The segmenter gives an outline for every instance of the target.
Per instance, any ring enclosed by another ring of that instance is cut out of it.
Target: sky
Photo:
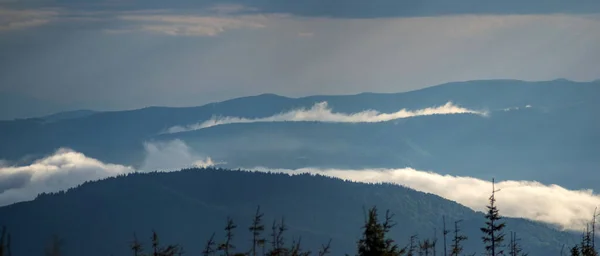
[[[578,81],[590,81],[600,78],[600,2],[595,0],[560,0],[500,1],[486,4],[473,0],[453,1],[451,5],[446,0],[402,1],[383,0],[281,1],[269,0],[135,1],[96,0],[0,0],[0,119],[20,118],[76,109],[115,110],[142,108],[148,106],[195,106],[242,96],[272,93],[294,97],[321,94],[352,94],[364,92],[402,92],[453,81],[488,79],[550,80],[562,78]]]

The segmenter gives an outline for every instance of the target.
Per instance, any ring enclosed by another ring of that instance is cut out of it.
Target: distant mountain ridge
[[[437,241],[441,241],[442,216],[446,217],[449,227],[456,220],[462,219],[461,229],[469,238],[465,244],[465,252],[482,252],[479,229],[484,223],[483,215],[460,205],[437,196],[390,184],[369,184],[349,182],[323,176],[274,174],[216,169],[190,169],[169,173],[140,173],[87,183],[63,193],[41,195],[34,201],[20,203],[0,208],[0,224],[7,224],[12,236],[14,255],[34,255],[43,250],[46,241],[55,233],[65,240],[65,255],[124,255],[128,253],[127,243],[131,240],[134,232],[144,241],[151,230],[157,230],[163,243],[180,243],[191,255],[201,251],[204,242],[213,232],[217,232],[217,239],[221,239],[226,216],[232,216],[239,226],[236,232],[235,243],[238,247],[245,247],[249,238],[246,229],[258,204],[266,214],[265,225],[269,226],[273,218],[284,217],[289,226],[293,239],[302,236],[303,246],[315,250],[319,244],[333,238],[333,255],[354,252],[363,218],[361,211],[362,207],[378,206],[382,210],[389,209],[396,214],[395,221],[399,224],[391,230],[393,238],[402,246],[406,245],[410,236],[417,233],[423,239],[434,235],[434,229],[439,230]],[[526,251],[533,255],[555,255],[565,243],[569,247],[580,235],[560,232],[546,225],[520,219],[507,219],[508,230],[517,232]]]
[[[67,147],[103,161],[140,167],[145,157],[143,142],[182,139],[194,150],[228,163],[228,167],[254,167],[259,164],[272,168],[298,168],[308,166],[324,166],[346,168],[411,166],[444,173],[487,176],[495,172],[505,173],[506,177],[531,179],[541,172],[549,172],[541,178],[572,188],[600,188],[595,178],[581,179],[564,170],[577,170],[582,173],[591,173],[600,163],[593,153],[600,150],[600,121],[595,112],[600,106],[600,82],[577,82],[562,80],[531,82],[512,80],[485,80],[449,83],[409,92],[388,94],[370,93],[350,95],[291,98],[269,94],[239,98],[197,107],[176,108],[152,107],[135,110],[91,113],[77,117],[48,122],[32,119],[0,122],[0,159],[18,162],[26,156],[31,160],[53,153],[58,147]],[[442,105],[449,101],[466,108],[496,111],[488,118],[465,115],[443,115],[402,119],[382,123],[330,124],[309,122],[229,124],[192,132],[169,135],[159,134],[173,126],[193,124],[207,120],[214,116],[253,118],[265,117],[300,108],[307,108],[324,101],[337,113],[354,113],[371,109],[386,113],[405,108],[412,110]],[[503,110],[527,105],[533,107],[516,111]],[[293,144],[296,148],[280,149]],[[418,152],[430,152],[430,157]]]

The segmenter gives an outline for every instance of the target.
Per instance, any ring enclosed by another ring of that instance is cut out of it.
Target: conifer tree
[[[130,245],[130,249],[133,251],[134,255],[135,256],[141,256],[143,252],[143,250],[142,246],[135,233],[134,234],[134,239],[131,243]]]
[[[233,231],[237,226],[229,216],[227,219],[227,224],[225,228],[226,234],[226,241],[219,246],[219,250],[223,251],[225,254],[225,256],[229,256],[230,254],[230,250],[235,249],[235,247],[232,243],[233,237],[234,236]]]
[[[410,237],[408,249],[406,256],[414,256],[414,254],[417,249],[418,244],[419,244],[417,240],[417,235],[413,235]]]
[[[264,246],[265,240],[264,238],[261,238],[261,235],[264,230],[264,226],[262,222],[263,213],[260,212],[260,207],[257,207],[257,208],[252,224],[249,228],[249,229],[252,233],[253,238],[252,239],[252,244],[251,253],[249,253],[253,256],[256,256],[256,252],[257,246]]]
[[[572,247],[570,252],[572,253],[569,255],[574,256],[580,256],[579,247],[576,245]]]
[[[444,256],[447,256],[447,235],[448,235],[450,231],[446,229],[446,225],[445,216],[443,216],[443,244]]]
[[[510,232],[509,252],[509,256],[525,256],[529,255],[527,253],[523,253],[523,249],[521,247],[520,243],[517,241],[521,240],[517,238],[517,236],[516,232]]]
[[[394,242],[394,241],[386,236],[390,229],[396,224],[392,222],[393,215],[388,210],[386,213],[386,220],[381,224],[378,219],[377,207],[372,207],[368,212],[363,229],[363,233],[362,237],[358,242],[358,256],[395,256],[404,255],[406,251],[405,249],[400,249]]]
[[[463,220],[459,220],[454,222],[454,232],[453,243],[450,256],[459,256],[461,252],[462,254],[463,249],[462,242],[463,241],[468,239],[467,236],[461,235],[460,232],[461,231],[458,225]]]
[[[504,240],[504,235],[502,231],[505,227],[505,223],[501,221],[501,217],[495,203],[496,202],[495,195],[496,192],[501,191],[495,189],[495,183],[493,178],[492,180],[492,193],[489,199],[490,204],[487,207],[487,212],[485,215],[486,221],[485,226],[480,229],[484,234],[482,237],[482,239],[485,245],[485,249],[486,255],[491,256],[503,255],[505,253],[502,249],[502,243]]]
[[[203,251],[202,250],[202,255],[205,256],[213,255],[216,252],[214,247],[215,245],[214,236],[215,238],[215,233],[213,233],[210,238],[207,242]]]

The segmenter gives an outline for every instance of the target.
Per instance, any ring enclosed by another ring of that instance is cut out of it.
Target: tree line
[[[432,238],[419,239],[417,235],[412,235],[406,245],[400,246],[396,241],[389,237],[389,233],[396,224],[393,220],[394,214],[388,210],[381,221],[377,207],[373,206],[366,211],[361,237],[357,242],[356,256],[453,256],[476,255],[476,253],[466,254],[463,247],[463,242],[469,238],[461,232],[460,224],[463,220],[458,220],[453,223],[451,230],[447,229],[445,217],[443,218],[442,241],[442,252],[438,252],[438,239],[435,231]],[[250,226],[246,227],[252,238],[250,247],[245,249],[238,249],[234,242],[234,236],[238,226],[229,216],[224,227],[225,234],[223,239],[218,241],[214,232],[205,244],[204,249],[200,252],[202,256],[309,256],[316,255],[321,256],[330,255],[331,239],[315,252],[302,248],[301,238],[289,242],[284,238],[288,228],[284,218],[273,221],[267,234],[267,228],[263,219],[264,215],[258,206]],[[484,226],[479,229],[482,233],[481,239],[485,256],[527,256],[515,232],[510,232],[507,242],[505,232],[506,224],[503,220],[496,205],[496,190],[492,179],[492,193],[488,199],[489,203],[486,207]],[[182,246],[177,244],[161,245],[157,232],[153,231],[150,240],[150,246],[147,250],[134,233],[134,239],[130,243],[129,248],[134,256],[179,256],[187,254]],[[574,256],[598,256],[598,252],[595,247],[595,235],[596,217],[600,215],[594,212],[592,220],[582,234],[580,243],[571,247],[567,255]],[[10,234],[4,226],[0,238],[0,256],[12,256]],[[62,256],[62,240],[55,235],[44,253],[48,256]],[[567,252],[561,251],[562,256]]]

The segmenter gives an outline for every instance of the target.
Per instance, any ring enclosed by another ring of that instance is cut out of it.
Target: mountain
[[[569,188],[588,188],[599,189],[600,180],[595,173],[600,162],[593,152],[600,151],[600,121],[595,112],[600,106],[600,82],[576,82],[560,79],[551,81],[531,82],[512,80],[486,80],[449,83],[409,92],[388,94],[366,93],[356,95],[318,96],[290,98],[269,94],[234,99],[197,107],[179,108],[155,107],[126,111],[102,112],[48,122],[40,119],[0,121],[0,158],[13,162],[25,162],[50,154],[60,147],[67,147],[103,161],[141,167],[146,156],[144,142],[180,139],[189,145],[193,151],[210,156],[230,168],[263,166],[271,168],[297,168],[311,166],[343,168],[359,168],[374,167],[397,168],[409,166],[454,175],[467,175],[487,179],[493,175],[507,179],[528,179],[560,184]],[[405,108],[412,110],[442,105],[449,101],[470,109],[490,111],[488,117],[464,114],[421,116],[376,123],[270,122],[220,125],[195,131],[164,134],[170,127],[190,125],[208,120],[215,116],[250,118],[263,118],[299,108],[308,108],[324,100],[334,112],[350,114],[368,110],[390,113]]]
[[[134,233],[147,244],[152,230],[158,231],[161,243],[180,243],[190,255],[199,254],[210,235],[215,231],[219,242],[222,238],[226,217],[230,216],[239,225],[233,241],[240,248],[246,248],[250,239],[247,229],[258,204],[265,214],[266,230],[270,228],[271,221],[284,217],[290,229],[287,244],[301,236],[305,248],[316,250],[320,244],[332,239],[332,256],[356,252],[356,242],[360,235],[363,218],[362,207],[376,206],[382,210],[389,209],[394,213],[397,224],[390,234],[402,246],[406,245],[413,234],[418,234],[420,238],[432,237],[437,228],[438,251],[442,251],[441,242],[442,219],[444,215],[450,227],[457,220],[462,220],[461,229],[469,238],[465,243],[465,252],[481,252],[483,247],[480,241],[481,233],[479,229],[484,223],[483,215],[460,205],[437,196],[390,184],[365,184],[306,174],[294,175],[213,169],[187,169],[181,171],[166,173],[136,173],[84,184],[64,192],[40,195],[33,201],[18,203],[0,208],[0,224],[6,224],[11,233],[14,255],[33,255],[41,253],[52,235],[57,235],[64,240],[65,255],[126,255]],[[557,255],[564,244],[571,245],[580,236],[558,231],[549,226],[521,219],[507,219],[507,231],[516,231],[526,251],[533,255]]]
[[[54,122],[62,120],[78,118],[89,116],[98,112],[91,110],[73,110],[75,111],[70,111],[60,112],[46,116],[40,118],[48,122]]]

